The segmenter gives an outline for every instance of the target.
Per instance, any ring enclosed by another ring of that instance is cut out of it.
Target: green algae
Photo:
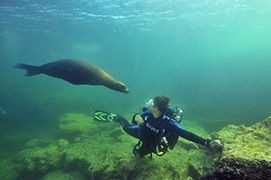
[[[59,118],[59,134],[57,138],[37,139],[33,139],[25,144],[25,149],[17,153],[10,161],[17,164],[16,172],[19,179],[39,178],[44,179],[57,178],[62,179],[68,177],[82,179],[145,179],[195,179],[202,175],[212,167],[212,163],[213,155],[211,151],[204,147],[180,138],[175,148],[161,157],[154,155],[151,160],[148,156],[141,158],[133,155],[132,151],[134,146],[138,140],[126,134],[122,129],[118,123],[106,123],[94,121],[92,117],[81,114],[68,113]],[[204,128],[199,127],[193,122],[188,122],[183,124],[188,131],[196,132],[200,135],[207,138],[211,136],[202,129]],[[15,169],[10,168],[9,172]]]
[[[60,117],[59,122],[60,133],[62,133],[62,136],[68,138],[72,138],[80,136],[88,136],[95,135],[100,133],[100,131],[97,126],[95,122],[89,117],[83,114],[79,114],[69,113]]]
[[[18,170],[22,167],[21,166],[14,162],[15,161],[11,158],[6,158],[8,159],[4,159],[0,161],[0,179],[3,180],[13,180],[18,179],[19,175],[20,177],[20,171]]]
[[[263,121],[255,124],[255,125],[248,127],[243,126],[245,125],[237,126],[233,125],[229,125],[225,127],[219,132],[213,133],[213,137],[221,140],[224,144],[223,156],[226,157],[234,156],[239,158],[252,160],[255,159],[260,159],[268,161],[271,161],[271,155],[267,155],[271,153],[271,135],[270,137],[271,129],[271,116]]]
[[[214,164],[214,168],[218,170],[213,178],[228,179],[270,179],[271,175],[271,135],[270,137],[271,129],[271,117],[269,117],[263,121],[249,127],[245,127],[244,125],[239,126],[229,125],[225,127],[219,132],[213,133],[213,137],[219,139],[224,143],[224,147],[222,152],[220,158],[215,159]]]
[[[62,148],[57,145],[56,142],[52,141],[48,146],[42,147],[37,146],[32,148],[27,148],[18,153],[17,154],[14,159],[16,163],[21,165],[20,172],[21,170],[21,175],[25,178],[33,178],[33,177],[37,178],[48,173],[49,172],[53,169],[58,169],[62,167],[63,165],[63,158],[65,158],[65,154],[62,149]]]
[[[53,171],[51,172],[50,172],[44,176],[41,180],[84,180],[87,178],[85,177],[78,171],[69,172],[57,171]]]

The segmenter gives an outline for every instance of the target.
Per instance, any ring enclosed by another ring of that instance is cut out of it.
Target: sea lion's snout
[[[123,92],[124,93],[129,93],[129,88],[128,90],[127,86]]]
[[[121,82],[117,82],[119,83],[116,83],[116,85],[114,89],[120,92],[125,93],[129,93],[129,89]]]

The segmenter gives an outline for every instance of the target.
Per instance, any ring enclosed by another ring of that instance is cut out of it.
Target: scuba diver
[[[168,97],[162,96],[156,96],[147,103],[148,107],[143,108],[144,113],[140,115],[138,113],[133,116],[132,121],[134,125],[130,125],[126,119],[119,115],[114,114],[96,110],[94,119],[99,121],[112,122],[112,121],[120,123],[126,133],[140,140],[134,147],[133,152],[134,155],[138,155],[142,157],[145,155],[150,154],[152,158],[152,153],[161,156],[167,152],[168,148],[173,149],[177,142],[179,136],[188,140],[202,145],[215,150],[221,147],[221,142],[217,140],[204,139],[191,132],[187,131],[179,125],[177,121],[181,121],[183,113],[182,115],[183,109],[178,114],[177,108],[169,109],[168,104],[170,100]],[[170,119],[166,114],[172,117]],[[176,118],[177,120],[173,119]]]

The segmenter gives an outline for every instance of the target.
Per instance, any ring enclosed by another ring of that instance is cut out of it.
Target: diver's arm
[[[203,145],[207,147],[209,147],[209,143],[212,141],[210,139],[206,139],[202,138],[199,136],[191,132],[187,131],[178,124],[173,122],[169,122],[169,126],[170,130],[176,133],[180,136],[190,141]]]
[[[144,118],[150,113],[148,111],[144,112],[144,113],[140,115],[137,113],[133,116],[132,121],[132,123],[138,125],[142,125],[144,122]]]
[[[133,116],[132,121],[132,123],[135,124],[137,124],[136,119],[135,121],[136,116],[141,116],[137,113]]]

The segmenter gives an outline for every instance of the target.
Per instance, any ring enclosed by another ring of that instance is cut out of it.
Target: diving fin
[[[109,122],[116,121],[118,118],[116,114],[111,113],[104,111],[99,110],[95,110],[95,113],[94,120],[99,121],[105,122]]]

